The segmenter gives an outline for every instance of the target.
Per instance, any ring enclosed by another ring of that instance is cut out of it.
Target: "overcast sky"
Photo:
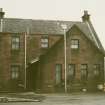
[[[2,9],[6,12],[6,16],[5,17],[17,18],[21,18],[38,19],[43,19],[58,20],[62,20],[77,21],[81,21],[81,16],[83,15],[83,11],[85,10],[89,10],[88,11],[91,16],[91,20],[94,27],[105,49],[105,28],[104,30],[105,22],[105,11],[104,13],[105,7],[105,0],[0,0],[0,8],[4,8]]]

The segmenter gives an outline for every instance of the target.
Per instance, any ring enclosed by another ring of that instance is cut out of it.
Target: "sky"
[[[5,17],[8,18],[19,18],[36,19],[40,19],[57,20],[78,21],[82,21],[81,19],[84,10],[88,10],[88,11],[91,16],[90,18],[93,25],[100,40],[101,41],[104,48],[105,50],[105,28],[104,30],[105,22],[105,11],[104,13],[105,7],[105,0],[0,0],[0,8],[3,8],[3,10],[5,13]]]

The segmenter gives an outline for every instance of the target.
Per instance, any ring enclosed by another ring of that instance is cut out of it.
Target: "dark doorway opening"
[[[38,67],[39,63],[40,62],[34,62],[36,63],[29,64],[28,68],[27,69],[27,88],[29,91],[33,91],[37,90],[38,86],[39,74],[38,69],[39,65]]]

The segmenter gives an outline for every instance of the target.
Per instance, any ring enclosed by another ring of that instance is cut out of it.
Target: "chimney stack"
[[[87,9],[86,11],[85,9],[84,14],[82,17],[83,22],[91,20],[90,19],[90,14],[89,16]]]
[[[4,13],[2,8],[0,8],[0,32],[3,32],[3,20],[5,12]]]
[[[5,11],[4,13],[2,8],[0,8],[0,19],[3,19],[5,14]]]

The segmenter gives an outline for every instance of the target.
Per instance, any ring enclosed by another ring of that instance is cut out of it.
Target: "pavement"
[[[46,98],[43,102],[44,103],[38,104],[35,105],[105,105],[105,93],[103,92],[102,94],[101,92],[95,93],[91,93],[83,92],[81,93],[73,93],[69,94],[71,93],[67,94],[49,94],[51,95],[47,94],[46,95],[45,94]]]
[[[1,100],[3,96],[5,101],[1,103],[3,104],[1,105],[5,104],[6,105],[30,105],[28,104],[33,105],[105,105],[105,92],[100,92],[92,93],[84,92],[76,93],[78,92],[72,93],[58,93],[42,94],[37,94],[33,92],[27,92],[23,93],[12,93],[4,94],[0,94],[1,98],[0,98]],[[7,97],[8,99],[8,100],[6,99]]]
[[[6,102],[4,103],[9,102],[39,102],[43,100],[44,99],[44,95],[40,94],[37,94],[33,92],[23,92],[21,93],[1,93],[0,96],[0,101],[1,103],[4,102],[2,103]]]

